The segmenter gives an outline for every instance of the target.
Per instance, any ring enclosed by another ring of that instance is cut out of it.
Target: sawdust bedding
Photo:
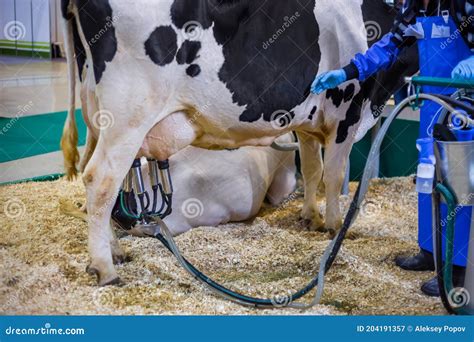
[[[116,267],[125,285],[118,287],[98,287],[95,279],[84,272],[89,260],[87,252],[87,226],[81,220],[60,214],[59,200],[84,201],[84,189],[79,181],[71,183],[61,180],[43,183],[26,183],[0,187],[0,222],[0,314],[133,314],[225,314],[280,314],[353,315],[357,314],[398,315],[445,314],[439,300],[424,296],[419,289],[421,282],[433,276],[430,272],[415,273],[401,270],[394,265],[393,258],[400,253],[412,253],[417,250],[416,195],[411,178],[374,181],[363,210],[350,232],[334,265],[328,274],[325,291],[321,304],[307,311],[288,309],[259,310],[240,306],[215,296],[188,275],[158,241],[127,236],[120,239],[131,261]],[[318,267],[319,258],[329,242],[327,235],[307,230],[298,219],[302,204],[302,193],[298,193],[277,209],[266,205],[255,219],[246,222],[229,224],[218,227],[201,227],[178,237],[176,241],[186,257],[200,269],[227,286],[252,295],[272,297],[297,289],[307,282]],[[347,209],[350,197],[342,197],[342,206]],[[355,191],[355,184],[351,184],[351,191]],[[324,206],[323,198],[319,203]]]

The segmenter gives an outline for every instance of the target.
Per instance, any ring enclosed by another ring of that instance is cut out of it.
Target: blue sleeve
[[[365,80],[375,73],[383,69],[386,70],[393,64],[400,51],[394,41],[392,33],[388,33],[382,37],[379,41],[370,47],[368,51],[364,54],[357,54],[351,61],[353,65],[357,68],[358,74],[357,78],[361,81]]]

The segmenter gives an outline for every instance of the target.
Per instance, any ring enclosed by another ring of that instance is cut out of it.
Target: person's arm
[[[357,54],[351,61],[351,63],[343,68],[347,76],[347,80],[356,79],[363,81],[370,77],[373,74],[382,69],[386,69],[390,67],[396,59],[399,54],[399,49],[394,41],[392,33],[387,33],[382,39],[376,43],[364,54]]]
[[[391,32],[383,36],[381,40],[371,46],[365,54],[358,54],[352,59],[350,63],[341,69],[327,72],[317,76],[312,85],[311,92],[319,94],[328,89],[334,88],[348,80],[356,79],[363,81],[382,69],[388,69],[396,59],[402,49],[415,43],[417,38],[411,37],[405,37],[404,32],[410,25],[416,22],[416,17],[419,10],[418,0],[412,0],[405,9],[400,11],[393,25]]]
[[[375,73],[383,69],[388,69],[393,63],[399,54],[405,47],[413,45],[417,41],[415,37],[406,37],[405,32],[409,26],[416,23],[416,18],[420,10],[420,0],[410,0],[405,7],[400,10],[389,33],[382,37],[380,41],[376,43],[364,54],[357,54],[348,65],[343,68],[346,73],[348,80],[357,79],[363,81]],[[433,9],[429,7],[428,12],[431,12]]]

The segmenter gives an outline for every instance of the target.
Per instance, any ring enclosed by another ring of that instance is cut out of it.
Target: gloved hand
[[[472,56],[462,61],[453,69],[452,74],[452,78],[457,79],[473,80],[474,78],[474,56]]]
[[[338,69],[340,70],[335,70],[324,73],[317,76],[313,82],[311,88],[311,92],[316,94],[320,94],[326,90],[335,88],[336,87],[343,83],[347,80],[347,75],[343,69]]]

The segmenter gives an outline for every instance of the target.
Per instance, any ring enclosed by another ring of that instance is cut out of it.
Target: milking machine
[[[171,214],[172,210],[172,199],[173,189],[169,167],[169,161],[159,161],[152,159],[148,159],[147,161],[152,192],[151,198],[146,188],[141,168],[142,164],[140,159],[135,159],[130,170],[127,174],[123,182],[121,190],[119,192],[118,199],[112,213],[112,217],[117,225],[124,230],[130,230],[133,235],[149,236],[148,232],[153,233],[155,225],[151,223],[154,218],[163,218]]]
[[[442,84],[463,89],[474,89],[472,84],[443,79],[416,77],[408,81],[416,88],[416,93],[401,102],[385,120],[372,145],[363,174],[340,231],[330,243],[324,252],[315,275],[307,285],[295,293],[278,295],[267,299],[250,297],[236,292],[214,281],[199,270],[183,257],[163,219],[171,214],[173,188],[168,161],[148,160],[149,175],[153,193],[151,197],[145,189],[140,160],[135,160],[123,183],[118,200],[113,212],[113,218],[119,226],[129,231],[132,235],[157,238],[174,255],[183,268],[212,291],[239,304],[262,308],[269,307],[287,307],[299,309],[306,309],[318,304],[323,292],[325,275],[332,265],[341,247],[348,230],[357,217],[365,197],[378,160],[383,140],[391,124],[406,107],[420,107],[424,101],[429,101],[443,107],[443,112],[439,115],[434,133],[435,138],[422,139],[417,142],[421,157],[417,176],[417,191],[432,196],[433,202],[433,234],[435,241],[436,266],[443,303],[450,313],[474,314],[474,303],[468,299],[469,294],[474,294],[474,216],[472,212],[474,205],[474,108],[462,101],[471,98],[463,91],[457,92],[457,98],[420,93],[420,87],[425,84]],[[465,250],[469,254],[466,271],[466,280],[463,288],[454,288],[452,278],[454,252],[458,239],[471,242]],[[317,287],[313,300],[307,304],[295,302]],[[470,231],[470,240],[465,236],[458,237],[458,225],[467,225]]]
[[[416,77],[410,80],[417,94],[424,87],[459,88],[451,97],[437,95],[441,99],[449,103],[454,107],[454,112],[441,107],[436,114],[430,117],[431,121],[427,129],[428,137],[417,140],[417,146],[420,152],[420,161],[417,177],[417,189],[421,199],[425,196],[431,196],[430,210],[428,211],[419,210],[419,221],[421,225],[431,224],[431,239],[420,240],[420,245],[433,252],[440,296],[449,313],[474,314],[470,294],[474,292],[474,270],[473,261],[474,245],[472,241],[474,230],[472,211],[474,207],[474,121],[473,92],[474,86],[471,82],[448,79],[423,77]],[[463,285],[453,286],[453,264],[466,268]],[[428,241],[433,245],[426,245]],[[420,225],[419,229],[425,229]]]

